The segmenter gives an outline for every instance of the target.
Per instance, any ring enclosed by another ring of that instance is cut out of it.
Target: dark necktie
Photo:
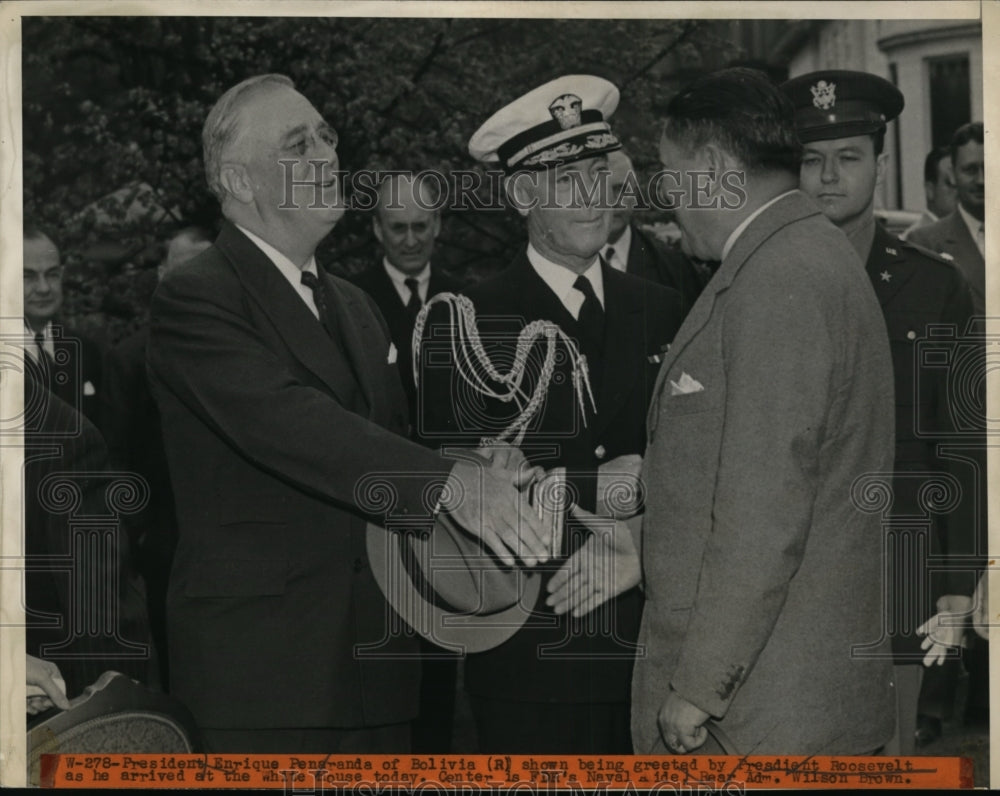
[[[417,279],[411,277],[405,279],[405,284],[410,292],[410,296],[406,306],[406,314],[411,324],[415,320],[421,309],[423,304],[419,290],[419,283]]]
[[[317,275],[309,271],[303,271],[301,275],[301,283],[312,291],[314,300],[319,316],[320,321],[330,336],[335,339],[337,338],[335,322],[331,315],[329,302],[323,282],[318,279]]]
[[[34,336],[34,340],[36,344],[39,355],[39,361],[42,366],[50,369],[53,365],[52,359],[45,347],[44,342],[45,340],[43,331],[37,331]]]
[[[603,347],[604,329],[604,311],[594,291],[590,280],[580,274],[574,284],[574,288],[582,293],[586,297],[579,310],[578,323],[582,334],[590,339],[599,349]]]
[[[602,381],[603,361],[604,322],[605,318],[604,311],[593,289],[591,282],[586,277],[579,275],[573,287],[584,294],[585,298],[578,315],[579,342],[581,350],[587,357],[590,379],[595,401],[599,401]]]

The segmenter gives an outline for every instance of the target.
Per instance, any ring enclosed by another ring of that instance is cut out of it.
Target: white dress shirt
[[[632,231],[630,223],[616,242],[607,244],[602,251],[602,256],[611,267],[621,272],[626,272],[632,237]],[[609,249],[614,251],[613,257],[608,256]]]
[[[756,217],[769,207],[798,189],[792,189],[781,194],[775,197],[758,208],[746,218],[742,222],[730,235],[727,239],[722,252],[721,261],[724,261],[739,237],[743,233]]]
[[[288,281],[316,318],[319,319],[319,313],[315,303],[312,289],[302,284],[301,277],[302,273],[308,271],[318,276],[314,254],[301,269],[297,266],[287,257],[275,248],[242,226],[237,224],[237,228],[251,240],[265,254]]]
[[[428,294],[431,269],[429,261],[420,272],[414,275],[406,274],[391,264],[387,258],[383,258],[383,266],[404,306],[408,305],[411,295],[410,290],[405,281],[410,278],[416,279],[418,283],[418,291],[422,303],[426,303]]]
[[[585,295],[574,287],[578,274],[566,267],[553,262],[541,255],[529,242],[527,252],[529,262],[542,279],[555,294],[574,319],[578,321],[580,309],[585,299]],[[581,274],[589,280],[603,309],[605,303],[604,299],[603,280],[599,258],[595,257],[594,262]]]

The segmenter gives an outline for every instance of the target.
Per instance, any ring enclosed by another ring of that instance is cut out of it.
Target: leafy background
[[[613,121],[643,176],[656,166],[657,117],[678,87],[699,73],[737,59],[741,53],[716,22],[683,20],[635,21],[594,20],[315,18],[36,17],[23,19],[24,218],[52,232],[67,264],[64,320],[109,345],[144,323],[165,241],[176,227],[192,223],[217,226],[220,211],[206,188],[201,157],[200,129],[211,105],[229,87],[252,74],[284,72],[338,130],[341,168],[453,169],[476,168],[466,149],[468,138],[491,113],[524,92],[561,74],[580,72],[605,76],[621,88],[622,102]],[[524,240],[523,224],[511,211],[447,211],[434,260],[465,281],[473,281],[504,267]],[[336,273],[349,276],[378,255],[368,216],[350,211],[319,249],[319,261]]]

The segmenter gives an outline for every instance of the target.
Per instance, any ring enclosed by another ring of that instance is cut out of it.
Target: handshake
[[[543,468],[530,465],[517,447],[502,444],[476,450],[479,460],[460,460],[453,466],[441,505],[467,531],[478,538],[508,568],[519,564],[530,569],[559,555],[565,509],[592,531],[587,542],[560,567],[549,581],[547,602],[557,614],[569,611],[580,616],[640,581],[640,563],[634,536],[640,527],[634,516],[642,503],[639,483],[640,455],[622,456],[602,466],[598,474],[597,515],[568,504],[562,468],[546,473]]]

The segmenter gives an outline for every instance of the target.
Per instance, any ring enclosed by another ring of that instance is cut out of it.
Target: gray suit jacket
[[[881,542],[877,484],[887,489],[893,456],[893,376],[885,323],[864,269],[846,238],[798,191],[767,209],[745,230],[688,315],[662,365],[648,418],[648,445],[643,471],[647,494],[642,550],[646,604],[639,641],[646,651],[636,661],[632,703],[634,752],[648,754],[657,737],[657,714],[671,688],[715,717],[740,753],[843,754],[870,752],[890,738],[894,721],[888,639],[881,638]],[[672,384],[699,382],[702,390],[680,393]],[[868,490],[862,479],[878,473]]]
[[[932,224],[913,230],[906,240],[932,250],[955,262],[969,283],[972,294],[974,312],[978,315],[985,315],[985,260],[957,208],[951,214]]]

